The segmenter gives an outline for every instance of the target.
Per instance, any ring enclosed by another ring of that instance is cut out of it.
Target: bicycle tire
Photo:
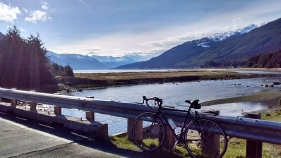
[[[225,154],[227,147],[228,142],[226,134],[222,127],[219,124],[212,120],[203,118],[199,118],[192,121],[188,124],[185,130],[184,137],[184,143],[187,150],[191,157],[196,158],[200,157],[215,158],[221,158]]]
[[[166,133],[165,128],[163,122],[156,114],[157,113],[150,112],[146,112],[141,114],[135,119],[135,120],[132,127],[132,134],[134,143],[138,146],[141,150],[150,152],[155,151],[160,148],[163,144],[166,136]],[[141,129],[139,126],[139,121],[143,121],[141,123]]]

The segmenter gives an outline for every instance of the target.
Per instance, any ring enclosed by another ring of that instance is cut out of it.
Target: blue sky
[[[94,54],[106,56],[108,55],[119,56],[126,54],[145,54],[162,53],[166,50],[184,42],[202,37],[209,34],[238,29],[246,26],[250,24],[261,24],[281,18],[281,0],[44,0],[0,0],[0,32],[5,34],[10,26],[16,25],[21,31],[22,37],[27,38],[31,34],[39,34],[46,48],[57,53]]]

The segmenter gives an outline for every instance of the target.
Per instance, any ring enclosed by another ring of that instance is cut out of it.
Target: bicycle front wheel
[[[160,148],[162,145],[164,141],[165,137],[165,130],[164,125],[162,121],[155,113],[150,112],[146,112],[141,114],[136,118],[132,127],[132,134],[134,142],[138,147],[144,151],[154,151]]]
[[[194,158],[200,157],[213,158],[221,158],[225,154],[227,146],[227,137],[224,130],[221,127],[221,126],[212,120],[208,119],[200,118],[202,119],[197,119],[189,123],[186,129],[185,130],[185,146],[190,155]]]

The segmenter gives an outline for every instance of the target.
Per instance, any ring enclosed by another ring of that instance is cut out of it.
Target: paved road
[[[15,115],[0,111],[0,157],[7,158],[14,157],[27,158],[39,158],[37,157],[46,158],[65,158],[63,157],[72,158],[108,158],[131,157],[148,157],[142,153],[137,152],[118,148],[113,144],[110,141],[98,140],[94,138],[88,138],[82,133],[61,127],[50,124],[42,123],[32,119],[23,118]]]

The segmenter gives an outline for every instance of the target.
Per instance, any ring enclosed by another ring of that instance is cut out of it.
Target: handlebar
[[[154,105],[156,105],[160,107],[162,106],[163,102],[163,100],[157,97],[149,98],[148,98],[145,96],[143,96],[143,105],[145,102],[147,106],[150,107],[152,106],[149,104],[150,99],[151,100],[154,101]]]
[[[162,108],[163,100],[157,97],[149,98],[148,98],[145,96],[143,96],[143,103],[141,104],[144,104],[144,102],[147,106],[151,108],[151,107],[153,103],[149,103],[149,101],[154,101],[154,105],[156,105],[160,108]],[[197,99],[192,101],[190,100],[186,100],[185,102],[189,104],[190,104],[188,111],[190,111],[191,108],[197,109],[201,109],[201,105],[199,104],[199,100]]]

